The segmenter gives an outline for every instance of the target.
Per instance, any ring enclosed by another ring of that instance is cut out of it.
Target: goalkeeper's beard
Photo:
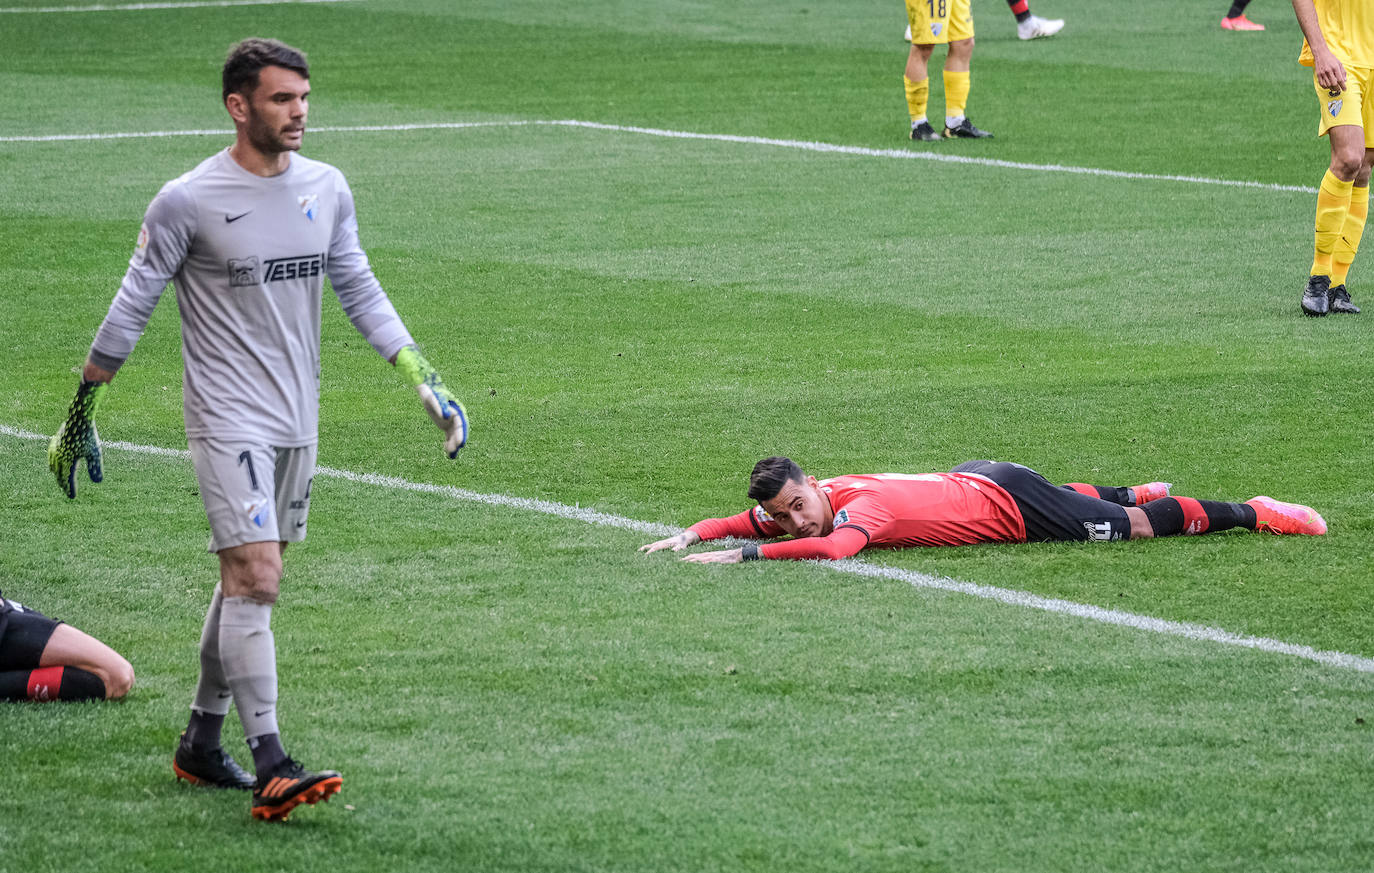
[[[305,126],[304,118],[298,123],[289,124],[279,129],[275,129],[254,109],[250,103],[248,107],[248,124],[245,132],[249,143],[255,150],[264,155],[271,156],[290,151],[299,151],[302,145]],[[286,137],[298,133],[298,137],[289,141]]]

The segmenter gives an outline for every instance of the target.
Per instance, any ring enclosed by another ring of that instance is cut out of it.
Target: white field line
[[[51,13],[118,12],[195,8],[279,5],[309,3],[325,3],[360,2],[360,0],[189,0],[189,2],[147,2],[128,4],[103,4],[38,7],[14,7],[0,8],[0,14]]]
[[[486,122],[440,122],[385,125],[330,126],[310,128],[310,133],[397,132],[431,130],[450,130],[486,127],[559,126],[678,139],[694,139],[862,157],[903,160],[919,160],[980,166],[1029,172],[1095,176],[1127,180],[1168,182],[1292,193],[1312,194],[1318,191],[1313,187],[1179,175],[1141,173],[1059,164],[1040,164],[963,156],[931,150],[879,149],[817,142],[725,134],[714,134],[611,124],[578,120],[514,120]],[[0,142],[54,142],[194,136],[233,136],[231,130],[171,130],[159,131],[38,135],[34,136],[0,136]],[[309,0],[313,2],[331,2],[327,0]]]
[[[222,136],[232,137],[236,132],[231,129],[187,129],[181,130],[42,135],[26,136],[0,136],[0,142],[54,142],[165,138],[174,137]],[[557,124],[562,122],[516,121],[427,123],[423,124],[338,126],[310,127],[308,133],[333,132],[399,132],[419,130],[436,130],[490,127],[505,127],[544,124]]]
[[[957,593],[1019,607],[1034,609],[1148,632],[1302,658],[1324,665],[1374,674],[1374,659],[1337,651],[1320,650],[1279,640],[1238,634],[1218,628],[1151,617],[1035,595],[1031,593],[965,582],[903,569],[876,565],[855,558],[834,562],[820,561],[815,564],[835,572],[904,582],[912,586]],[[455,487],[412,482],[395,477],[318,466],[315,474],[389,489],[431,494],[450,499],[544,514],[600,526],[618,528],[656,537],[667,537],[682,531],[677,528],[553,502],[498,494],[488,494]],[[190,451],[106,440],[104,448],[190,460]],[[26,440],[48,440],[47,436],[0,424],[0,434]]]

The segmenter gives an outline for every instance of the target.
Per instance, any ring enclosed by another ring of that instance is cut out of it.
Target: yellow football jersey
[[[1334,55],[1345,65],[1369,68],[1374,68],[1374,4],[1366,0],[1313,0],[1323,36]],[[1312,66],[1314,62],[1310,47],[1304,39],[1299,61],[1303,65]]]

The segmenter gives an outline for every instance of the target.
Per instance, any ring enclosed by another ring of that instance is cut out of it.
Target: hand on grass
[[[739,563],[743,561],[743,555],[741,547],[736,549],[695,553],[679,559],[685,562],[698,563],[717,563],[728,564]]]
[[[691,531],[684,531],[683,533],[651,543],[639,547],[639,552],[650,553],[670,548],[674,551],[680,551],[699,542],[700,538],[697,534]]]

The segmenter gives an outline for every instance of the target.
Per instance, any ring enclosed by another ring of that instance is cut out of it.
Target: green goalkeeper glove
[[[396,365],[411,385],[415,387],[431,419],[446,434],[444,448],[450,458],[456,458],[459,450],[466,444],[469,433],[469,424],[464,407],[449,391],[435,370],[414,346],[404,346],[396,356]]]
[[[49,466],[67,497],[73,499],[76,495],[75,476],[78,462],[85,459],[88,476],[94,484],[102,481],[101,449],[93,418],[103,396],[108,389],[108,382],[83,381],[69,409],[67,419],[50,441],[48,449]]]

